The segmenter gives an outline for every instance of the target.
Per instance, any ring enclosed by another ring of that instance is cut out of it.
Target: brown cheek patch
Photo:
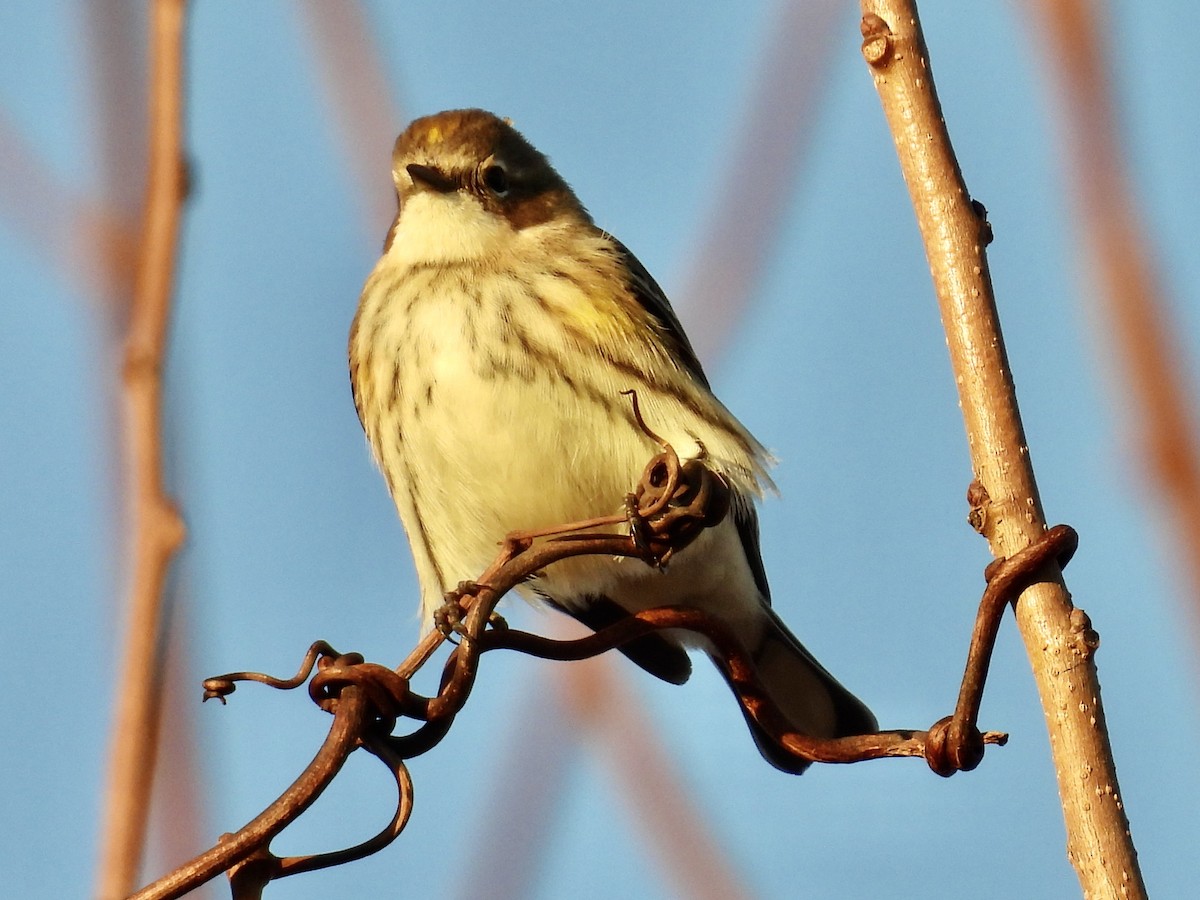
[[[560,192],[551,190],[515,200],[504,206],[503,213],[517,230],[545,223],[551,219],[564,203]]]

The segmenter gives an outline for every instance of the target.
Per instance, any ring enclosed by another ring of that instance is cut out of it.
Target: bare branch
[[[118,332],[126,328],[132,287],[136,274],[140,207],[145,201],[148,148],[145,138],[148,123],[145,96],[150,76],[147,55],[151,49],[144,33],[150,4],[132,4],[118,0],[94,0],[84,6],[86,45],[90,72],[86,80],[90,105],[94,109],[92,139],[98,162],[96,178],[90,182],[90,192],[103,200],[105,211],[122,229],[118,232],[103,220],[95,220],[90,229],[105,242],[95,246],[87,246],[92,236],[79,240],[75,259],[94,259],[92,268],[106,273],[108,281],[95,280],[87,292],[109,303]],[[79,228],[68,218],[63,229],[66,234],[76,234]],[[75,204],[88,212],[88,205],[81,201]]]
[[[308,686],[311,698],[334,716],[338,727],[352,730],[322,752],[287,793],[244,829],[138,893],[138,900],[178,897],[223,871],[232,870],[236,896],[254,896],[269,880],[354,858],[384,847],[401,831],[412,797],[401,761],[428,751],[441,740],[471,693],[481,653],[488,647],[485,630],[498,624],[493,611],[503,595],[544,567],[562,559],[587,554],[636,557],[653,566],[694,539],[700,530],[720,522],[728,507],[728,491],[720,477],[699,465],[682,464],[669,446],[649,462],[631,502],[630,521],[638,520],[638,535],[589,532],[580,529],[623,523],[626,517],[612,517],[568,525],[538,534],[513,534],[506,540],[498,557],[477,583],[464,584],[447,598],[446,628],[420,644],[397,670],[365,662],[356,654],[340,656],[323,641],[312,645],[297,675],[285,680],[254,673],[237,673],[206,680],[204,697],[226,698],[240,681],[250,680],[289,690],[303,684],[315,664],[319,671]],[[334,776],[358,741],[390,765],[401,791],[392,822],[372,840],[345,851],[312,857],[278,859],[269,852],[270,839],[311,804]],[[439,694],[427,699],[410,691],[408,674],[418,670],[440,643],[452,635],[459,644],[446,662]],[[340,720],[348,689],[363,707],[348,725]],[[411,734],[388,738],[401,715],[423,723]]]
[[[386,847],[402,830],[411,808],[411,785],[403,761],[429,751],[443,738],[470,695],[482,653],[505,648],[556,660],[586,660],[658,629],[686,629],[704,636],[725,668],[743,707],[782,747],[806,760],[842,763],[896,756],[922,756],[939,775],[972,768],[981,760],[984,743],[1004,744],[1005,734],[977,732],[974,721],[989,653],[972,653],[957,712],[925,732],[907,730],[823,740],[789,731],[786,720],[760,686],[750,655],[726,626],[691,607],[668,607],[641,612],[579,640],[553,640],[509,629],[493,612],[502,595],[559,560],[586,554],[633,557],[654,566],[692,541],[701,528],[715,526],[728,510],[728,493],[721,478],[700,465],[682,464],[669,445],[648,464],[636,492],[631,495],[629,534],[581,530],[620,522],[602,518],[533,534],[512,534],[480,582],[466,583],[448,595],[432,645],[451,638],[458,644],[445,663],[438,694],[427,698],[412,692],[408,675],[428,661],[431,651],[423,642],[397,670],[366,662],[357,654],[340,655],[322,641],[312,645],[297,675],[285,680],[255,673],[237,673],[206,680],[205,699],[228,697],[240,681],[253,681],[288,690],[299,687],[317,667],[308,689],[313,701],[335,716],[334,735],[289,791],[243,829],[135,895],[138,900],[178,897],[221,872],[229,870],[235,898],[258,897],[269,880],[355,859]],[[359,744],[388,764],[398,786],[398,803],[391,821],[373,838],[345,851],[282,859],[270,853],[270,840],[312,803]],[[993,564],[979,619],[991,632],[982,642],[989,649],[999,617],[993,614],[1045,570],[1048,559],[1070,555],[1075,534],[1060,526],[1017,557]],[[391,734],[402,718],[422,723],[406,735]],[[709,866],[708,877],[725,878],[720,866]],[[620,702],[620,696],[605,696],[607,702]]]
[[[1013,556],[1044,536],[1045,525],[1002,338],[984,251],[990,233],[983,208],[969,199],[943,120],[914,3],[903,0],[862,0],[863,53],[871,69],[895,143],[926,248],[958,387],[977,484],[972,486],[973,520],[998,557]],[[1068,852],[1087,897],[1145,897],[1144,888],[1118,787],[1093,657],[1095,637],[1082,613],[1074,609],[1056,564],[1046,564],[1043,579],[1022,593],[1015,612],[1045,710],[1068,835]]]
[[[238,832],[224,836],[216,846],[169,875],[133,895],[129,900],[145,900],[180,897],[239,862],[252,858],[256,850],[265,849],[271,838],[299,816],[315,801],[336,775],[362,736],[370,713],[366,692],[356,685],[341,692],[329,734],[312,762],[295,782],[270,806]],[[279,874],[278,865],[270,867],[272,877]]]
[[[173,278],[179,217],[186,190],[182,143],[182,92],[184,0],[156,0],[151,17],[152,73],[150,93],[150,172],[124,369],[127,403],[127,439],[133,491],[133,570],[126,624],[125,644],[113,731],[97,895],[102,898],[125,897],[136,883],[146,827],[157,746],[158,706],[162,684],[159,648],[162,594],[170,562],[185,533],[182,520],[164,490],[161,466],[161,376]]]

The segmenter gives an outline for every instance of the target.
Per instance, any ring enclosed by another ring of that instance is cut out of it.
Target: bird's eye
[[[508,193],[509,187],[508,177],[503,167],[497,164],[493,164],[486,167],[483,172],[483,181],[487,188],[498,197],[503,197]]]

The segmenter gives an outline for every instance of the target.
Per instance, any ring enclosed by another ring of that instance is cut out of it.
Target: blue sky
[[[382,241],[333,128],[306,18],[297,3],[195,4],[189,38],[189,147],[197,179],[184,230],[166,388],[168,477],[190,527],[175,574],[172,647],[186,655],[172,738],[188,746],[206,807],[195,841],[237,827],[277,794],[313,753],[328,720],[302,697],[244,688],[226,708],[197,704],[202,677],[243,667],[289,674],[313,638],[385,663],[400,660],[416,636],[416,585],[402,531],[365,447],[349,396],[344,343],[359,291]],[[804,163],[786,189],[785,216],[747,312],[708,365],[717,393],[777,455],[780,495],[762,505],[763,551],[778,611],[831,670],[872,705],[885,727],[924,727],[951,710],[988,550],[965,523],[970,463],[923,252],[873,87],[858,52],[857,12],[849,3],[831,30]],[[1021,6],[928,3],[921,7],[945,112],[969,187],[987,205],[996,236],[989,259],[1047,517],[1075,525],[1083,540],[1066,580],[1104,639],[1097,658],[1123,793],[1148,886],[1155,897],[1186,897],[1200,875],[1194,851],[1200,778],[1189,751],[1199,743],[1195,606],[1128,430],[1131,410],[1074,224],[1042,65]],[[126,580],[120,525],[119,370],[108,307],[55,259],[11,208],[0,219],[0,459],[6,472],[0,515],[0,587],[12,655],[31,667],[8,691],[1,865],[13,896],[77,897],[89,893],[116,663],[117,610]],[[378,101],[407,117],[469,104],[509,116],[553,160],[601,225],[621,237],[665,286],[688,330],[703,330],[682,291],[719,184],[734,176],[726,164],[779,9],[772,3],[525,2],[507,8],[466,0],[419,10],[367,3],[393,94]],[[687,687],[670,687],[619,663],[730,862],[755,897],[1075,896],[1046,734],[1023,647],[1011,626],[1001,632],[982,721],[1013,736],[975,772],[942,781],[917,761],[886,761],[785,776],[762,763],[722,682],[702,666]],[[413,763],[417,812],[393,848],[344,870],[292,879],[272,894],[315,898],[340,882],[364,896],[462,897],[471,876],[467,847],[498,812],[487,803],[510,772],[514,722],[535,724],[563,664],[487,657],[475,695],[444,745]],[[1188,6],[1152,0],[1111,10],[1112,59],[1134,184],[1180,343],[1194,361],[1200,352],[1200,262],[1193,251],[1200,139],[1190,101]],[[103,170],[84,5],[63,1],[0,10],[0,109],[66,190],[89,197]],[[532,897],[673,897],[598,755],[573,746]],[[329,847],[334,827],[364,837],[387,818],[385,776],[357,759],[328,798],[279,845],[290,852]],[[155,819],[158,836],[189,831],[167,811]],[[378,152],[378,192],[390,192],[387,143]],[[542,614],[513,607],[512,618],[530,628],[549,624]]]

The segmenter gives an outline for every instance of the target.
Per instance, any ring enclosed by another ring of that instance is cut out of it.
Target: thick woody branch
[[[132,582],[126,611],[126,635],[112,739],[97,895],[105,899],[126,896],[135,885],[148,816],[156,752],[159,696],[162,682],[159,655],[162,596],[171,559],[184,537],[184,525],[163,486],[161,459],[161,378],[173,280],[179,217],[186,190],[182,145],[183,0],[156,0],[151,17],[152,76],[150,80],[150,169],[124,369],[128,458],[132,490],[133,550]]]
[[[871,69],[894,140],[925,244],[959,392],[976,480],[972,488],[973,520],[998,558],[1012,556],[1043,536],[1045,524],[1004,347],[984,251],[991,233],[982,206],[970,200],[945,127],[914,3],[899,0],[863,0],[863,53]],[[1120,795],[1106,728],[1093,656],[1094,640],[1084,616],[1074,609],[1055,563],[1047,562],[1043,580],[1022,592],[1015,614],[1031,662],[1048,725],[1068,836],[1067,852],[1087,897],[1144,897],[1145,892]]]

